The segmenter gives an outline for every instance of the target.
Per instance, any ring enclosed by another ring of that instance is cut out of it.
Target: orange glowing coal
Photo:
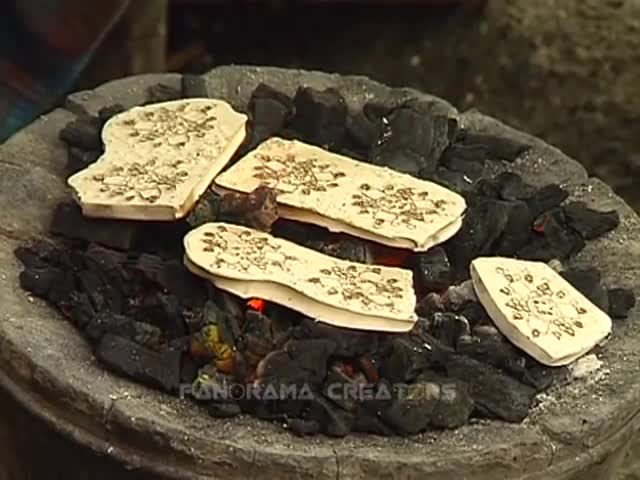
[[[371,245],[370,250],[375,264],[388,266],[391,267],[400,267],[405,266],[410,257],[412,252],[408,250],[392,248],[379,245]]]
[[[257,298],[253,298],[249,300],[248,299],[247,306],[250,308],[261,313],[263,313],[266,306],[266,302],[262,299]]]

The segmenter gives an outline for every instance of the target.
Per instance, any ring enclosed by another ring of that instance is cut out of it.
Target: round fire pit
[[[57,139],[60,131],[76,114],[95,114],[102,108],[118,103],[128,108],[144,103],[148,87],[159,84],[183,89],[187,96],[210,96],[226,100],[237,110],[246,111],[250,95],[262,81],[291,96],[299,86],[339,89],[351,110],[361,110],[364,104],[371,101],[391,107],[413,96],[432,100],[434,109],[458,118],[461,126],[471,132],[488,133],[534,145],[513,163],[490,162],[495,173],[509,169],[537,188],[552,183],[563,185],[576,199],[597,210],[617,210],[621,223],[615,231],[588,244],[575,259],[575,265],[599,268],[605,284],[640,291],[636,282],[640,272],[640,218],[600,180],[588,178],[583,167],[552,147],[474,111],[459,114],[445,102],[408,89],[392,89],[362,77],[344,77],[322,73],[257,67],[220,67],[202,77],[184,78],[172,74],[135,77],[112,82],[95,90],[70,95],[64,108],[50,112],[0,147],[0,245],[0,340],[0,383],[22,406],[83,446],[114,459],[128,467],[149,472],[150,478],[201,479],[210,478],[334,478],[527,479],[611,479],[640,423],[640,334],[636,310],[614,327],[614,336],[600,354],[603,365],[599,371],[542,394],[527,419],[519,425],[480,419],[456,430],[432,432],[405,438],[391,438],[354,434],[339,440],[321,436],[297,438],[275,425],[243,416],[227,420],[213,419],[193,401],[181,400],[144,387],[110,373],[98,364],[83,336],[48,305],[26,294],[19,286],[20,265],[12,252],[21,242],[35,236],[46,236],[54,206],[71,195],[65,188],[66,147]],[[78,469],[73,458],[60,460],[60,471],[68,474]]]

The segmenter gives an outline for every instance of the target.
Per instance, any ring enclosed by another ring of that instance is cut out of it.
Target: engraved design
[[[306,158],[299,158],[287,148],[283,154],[269,153],[256,153],[256,157],[260,163],[254,167],[253,177],[282,193],[300,193],[304,195],[309,195],[313,192],[325,192],[329,189],[339,187],[339,180],[346,177],[345,172],[338,170],[332,170],[331,165],[314,157]]]
[[[444,199],[432,201],[427,191],[416,192],[414,188],[408,187],[397,188],[391,184],[387,184],[380,188],[374,188],[365,182],[359,185],[359,192],[351,195],[351,205],[358,207],[360,215],[372,215],[374,219],[374,228],[381,228],[388,222],[395,225],[399,223],[404,225],[409,231],[417,228],[414,222],[427,223],[429,216],[437,215],[447,203]]]
[[[340,297],[343,303],[356,304],[360,310],[377,314],[382,309],[394,313],[402,313],[402,308],[396,303],[403,300],[406,293],[402,287],[399,278],[383,276],[381,267],[365,265],[343,265],[331,260],[319,268],[296,255],[287,253],[284,246],[275,242],[268,236],[260,232],[249,230],[236,231],[218,224],[213,231],[204,232],[200,240],[203,245],[202,251],[214,257],[210,264],[214,271],[224,269],[255,278],[262,273],[264,277],[273,276],[274,270],[287,275],[287,284],[313,298],[328,297]],[[300,277],[311,270],[311,274]]]
[[[560,341],[565,334],[573,338],[576,334],[576,329],[583,329],[584,325],[581,320],[581,316],[587,313],[586,309],[578,305],[578,300],[567,298],[567,294],[564,290],[552,291],[550,278],[542,277],[536,280],[530,272],[525,269],[523,274],[513,273],[502,267],[496,267],[495,272],[507,282],[507,286],[500,288],[499,293],[510,299],[503,304],[512,311],[512,318],[519,323],[524,322],[530,327],[531,335],[535,338],[550,335]]]
[[[145,144],[151,143],[156,148],[166,146],[173,148],[183,147],[191,140],[195,138],[203,138],[216,128],[217,118],[214,114],[216,106],[211,104],[198,106],[182,103],[176,107],[172,108],[163,107],[155,108],[144,108],[137,112],[133,110],[130,115],[123,119],[116,118],[115,125],[125,129],[127,135],[138,143]],[[135,114],[135,118],[130,117]]]
[[[189,175],[185,161],[179,160],[168,163],[160,163],[155,156],[148,160],[140,163],[134,162],[125,166],[121,165],[110,166],[104,173],[92,175],[92,180],[100,184],[99,191],[106,194],[110,199],[119,197],[127,201],[140,200],[150,203],[154,203],[165,193],[175,191],[179,185],[187,179]]]

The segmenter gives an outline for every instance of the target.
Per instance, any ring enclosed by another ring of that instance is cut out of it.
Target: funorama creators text
[[[194,384],[184,384],[180,386],[180,398],[192,397],[198,400],[209,401],[276,400],[312,400],[315,396],[314,389],[308,384],[295,385],[277,384],[254,384],[224,383],[218,384],[196,383]],[[367,401],[401,399],[417,401],[437,397],[440,389],[437,385],[427,383],[415,385],[397,384],[356,384],[334,383],[324,385],[323,394],[330,399],[335,400]]]

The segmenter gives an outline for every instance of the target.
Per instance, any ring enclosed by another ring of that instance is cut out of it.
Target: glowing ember
[[[264,300],[257,298],[253,298],[248,301],[247,304],[248,307],[261,313],[263,312],[266,306],[266,302]]]

